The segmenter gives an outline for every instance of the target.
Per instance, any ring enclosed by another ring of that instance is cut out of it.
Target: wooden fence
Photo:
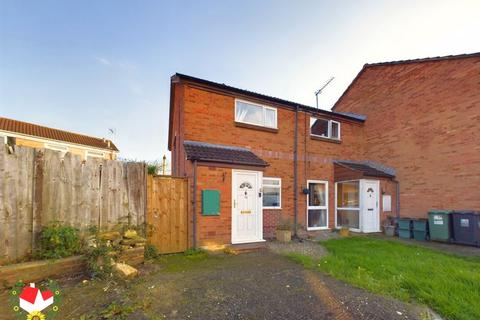
[[[60,152],[15,146],[15,153],[10,154],[2,145],[0,149],[0,265],[4,262],[21,259],[31,253],[34,248],[38,234],[42,227],[53,221],[59,221],[83,230],[94,225],[101,229],[110,229],[122,222],[138,226],[144,226],[146,210],[146,171],[144,163],[137,163],[98,159],[89,159],[84,161],[78,156],[68,153],[63,156]]]
[[[188,180],[185,178],[178,178],[159,176],[148,176],[147,181],[147,193],[148,197],[147,204],[147,230],[148,241],[152,244],[156,246],[160,253],[171,253],[182,252],[186,250],[188,246]]]

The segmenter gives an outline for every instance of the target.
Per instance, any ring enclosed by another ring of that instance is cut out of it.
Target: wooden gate
[[[161,176],[153,176],[149,175],[147,179],[147,235],[149,243],[156,246],[160,253],[173,253],[185,251],[188,247],[188,180],[185,178],[177,178]]]

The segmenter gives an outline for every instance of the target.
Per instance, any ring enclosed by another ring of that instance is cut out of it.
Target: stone
[[[123,263],[115,263],[113,266],[114,269],[119,276],[125,279],[130,279],[136,277],[138,274],[138,270],[135,268],[127,264]]]
[[[106,232],[99,234],[99,238],[103,240],[105,240],[114,241],[122,238],[121,234],[119,232],[115,231],[109,231],[111,232]]]
[[[129,230],[131,229],[124,231],[124,238],[131,239],[132,239],[138,236],[137,232],[134,230]]]
[[[122,245],[131,245],[142,244],[146,243],[146,239],[138,236],[135,237],[131,239],[123,239],[121,242]]]

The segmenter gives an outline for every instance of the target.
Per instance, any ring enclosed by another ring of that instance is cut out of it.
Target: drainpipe
[[[298,198],[297,200],[298,194],[297,190],[298,188],[297,182],[298,160],[297,161],[298,153],[298,147],[297,143],[298,135],[298,106],[296,106],[295,113],[295,119],[294,142],[294,173],[293,171],[294,180],[293,193],[294,193],[293,197],[294,203],[294,237],[297,237],[298,205]]]
[[[394,180],[394,181],[396,184],[396,210],[397,222],[400,217],[400,185],[398,180]]]
[[[194,250],[197,246],[196,235],[196,223],[197,193],[197,160],[194,160],[193,165],[193,215],[193,219],[192,217],[193,223],[193,233],[192,231],[193,239],[193,246]]]

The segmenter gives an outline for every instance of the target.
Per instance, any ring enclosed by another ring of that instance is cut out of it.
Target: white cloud
[[[107,66],[111,66],[112,64],[113,63],[109,60],[108,59],[96,56],[94,58],[100,63]]]

